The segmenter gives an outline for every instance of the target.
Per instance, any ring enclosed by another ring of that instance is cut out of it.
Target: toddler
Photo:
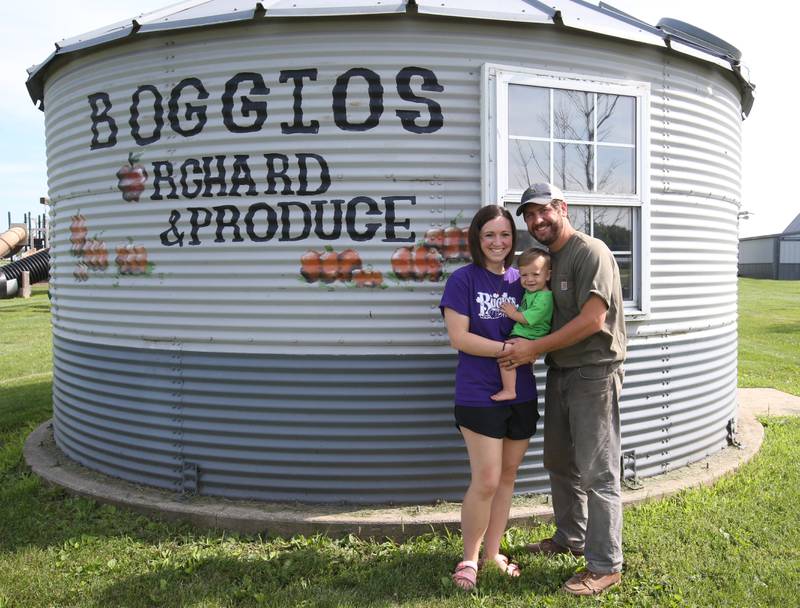
[[[501,306],[504,314],[516,322],[509,337],[520,337],[533,340],[547,335],[550,331],[553,308],[553,297],[548,285],[551,273],[550,253],[539,248],[530,248],[519,255],[518,264],[521,284],[526,290],[518,310],[509,302],[504,302]],[[508,401],[516,398],[516,369],[508,369],[501,367],[500,372],[502,383],[502,389],[490,398],[496,401]]]

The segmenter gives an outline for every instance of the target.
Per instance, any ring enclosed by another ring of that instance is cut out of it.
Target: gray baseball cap
[[[520,204],[516,211],[516,215],[522,215],[524,209],[526,205],[531,203],[535,204],[544,205],[551,203],[554,200],[565,200],[563,193],[559,188],[549,183],[535,183],[526,189],[522,195]]]

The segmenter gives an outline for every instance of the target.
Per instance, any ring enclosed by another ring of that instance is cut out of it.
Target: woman
[[[502,311],[501,306],[505,301],[519,306],[524,292],[519,279],[519,272],[510,266],[514,256],[516,236],[512,215],[503,207],[491,205],[482,208],[473,217],[468,233],[469,245],[473,262],[454,271],[448,280],[440,303],[451,344],[458,352],[455,398],[455,419],[466,445],[470,463],[471,481],[462,503],[461,524],[464,548],[463,559],[457,566],[452,578],[455,584],[465,590],[474,589],[477,580],[480,545],[484,543],[482,564],[495,564],[509,576],[519,576],[519,568],[500,552],[500,542],[506,526],[518,467],[526,451],[538,419],[536,387],[531,365],[518,369],[516,385],[517,398],[509,401],[495,402],[491,398],[502,386],[498,365],[495,359],[505,348],[504,340],[514,323]]]

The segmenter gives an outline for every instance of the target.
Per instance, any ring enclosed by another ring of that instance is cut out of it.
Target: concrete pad
[[[800,415],[800,397],[785,393],[772,388],[739,388],[738,393],[738,400],[740,409],[745,409],[755,415],[773,416]]]
[[[51,422],[39,426],[27,439],[24,446],[24,457],[31,469],[47,483],[75,494],[165,520],[184,521],[203,528],[224,529],[246,533],[284,536],[321,533],[337,536],[352,534],[363,537],[402,539],[419,534],[447,529],[457,532],[460,524],[460,503],[391,507],[373,506],[311,505],[295,503],[269,503],[202,496],[186,497],[170,492],[130,483],[89,470],[66,457],[54,443]],[[684,489],[711,484],[722,476],[732,473],[756,454],[763,440],[763,430],[755,415],[800,415],[800,398],[771,389],[739,389],[738,440],[742,447],[728,447],[709,457],[671,472],[641,480],[644,488],[637,490],[623,489],[623,503],[628,506],[673,495]],[[553,519],[548,495],[515,497],[508,525],[521,526]]]

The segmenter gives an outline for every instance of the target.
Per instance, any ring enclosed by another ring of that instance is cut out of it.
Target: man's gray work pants
[[[544,428],[544,465],[550,475],[553,507],[557,531],[553,539],[561,546],[584,550],[588,569],[596,573],[620,572],[623,561],[621,540],[622,526],[622,511],[620,481],[621,451],[619,400],[623,378],[622,365],[615,364],[569,368],[549,368],[547,376]]]

